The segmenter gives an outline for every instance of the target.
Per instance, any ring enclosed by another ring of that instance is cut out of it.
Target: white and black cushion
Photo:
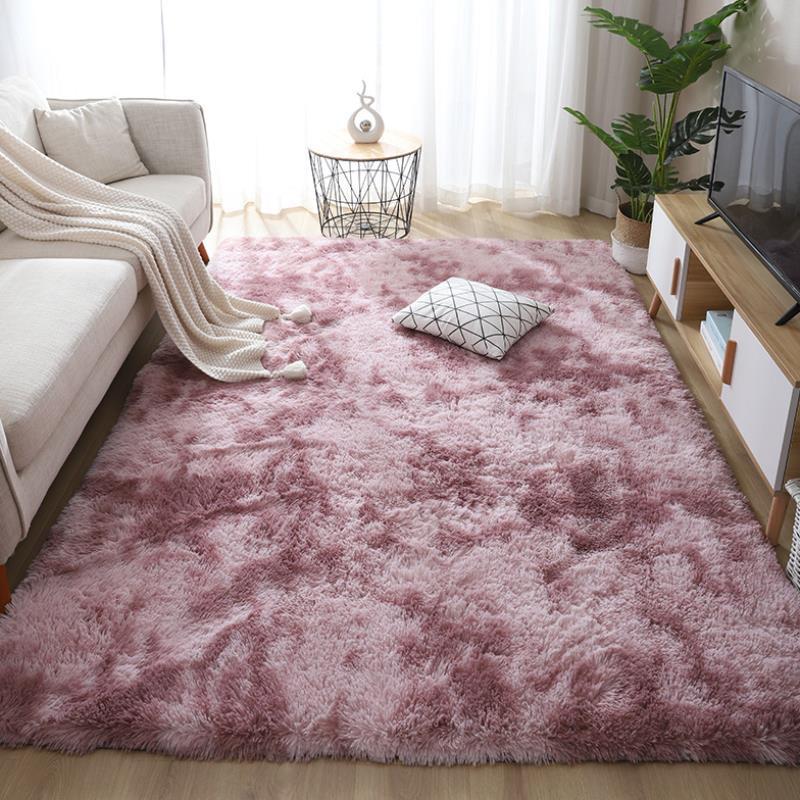
[[[465,349],[497,360],[502,359],[514,343],[553,313],[553,308],[548,304],[480,283],[452,276],[420,296],[417,300],[394,315],[392,321],[412,330],[419,330],[449,341]]]

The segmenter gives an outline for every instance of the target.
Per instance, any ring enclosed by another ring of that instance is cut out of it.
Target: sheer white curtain
[[[196,97],[206,106],[214,158],[217,196],[226,208],[235,208],[252,199],[265,212],[314,203],[307,175],[306,137],[324,129],[341,127],[357,104],[355,92],[364,77],[388,125],[419,134],[425,140],[418,192],[424,206],[440,201],[461,207],[474,195],[502,201],[509,208],[528,212],[544,208],[571,213],[577,212],[581,133],[560,110],[561,105],[584,102],[589,28],[579,14],[585,0],[403,0],[346,0],[256,4],[240,0],[226,0],[224,13],[206,13],[192,0],[170,0],[165,4],[166,90],[170,94]]]
[[[100,0],[0,0],[0,78],[15,74],[29,75],[50,97],[144,96],[160,96],[163,92],[162,44],[159,0],[138,0],[131,2]]]
[[[305,142],[315,132],[342,127],[357,103],[355,92],[364,78],[388,126],[418,134],[424,143],[417,199],[427,209],[440,202],[460,207],[476,196],[500,201],[507,210],[523,213],[545,210],[574,215],[582,204],[613,214],[613,163],[561,109],[564,104],[586,109],[602,122],[621,111],[641,109],[642,97],[635,85],[639,65],[634,49],[602,32],[592,30],[581,12],[587,0],[298,0],[277,2],[180,0],[138,0],[134,3],[93,0],[0,0],[0,75],[27,71],[52,96],[159,95],[195,98],[204,105],[209,130],[216,200],[230,211],[252,201],[267,214],[300,205],[314,207]],[[670,39],[679,33],[683,0],[602,0],[597,4],[660,25]]]

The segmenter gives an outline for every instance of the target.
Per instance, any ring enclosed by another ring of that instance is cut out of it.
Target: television
[[[800,311],[800,106],[730,67],[724,67],[714,159],[707,201],[716,210],[699,224],[720,215],[763,262],[796,302],[775,324],[783,325]],[[735,128],[726,133],[720,126],[737,111],[745,112]]]

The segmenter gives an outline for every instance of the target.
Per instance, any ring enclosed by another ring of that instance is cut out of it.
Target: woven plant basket
[[[788,482],[785,487],[787,491],[794,500],[796,505],[790,553],[786,568],[787,575],[794,586],[800,589],[800,479],[795,479]]]
[[[614,230],[615,238],[626,246],[641,248],[646,250],[649,246],[651,230],[651,223],[647,222],[642,222],[631,218],[628,214],[630,207],[630,203],[624,203],[619,206],[617,210],[616,221],[616,226]]]
[[[616,219],[616,226],[611,234],[612,246],[612,257],[629,272],[639,275],[646,274],[648,250],[651,228],[651,224],[632,219],[628,214],[630,210],[630,203],[625,203],[618,207]]]

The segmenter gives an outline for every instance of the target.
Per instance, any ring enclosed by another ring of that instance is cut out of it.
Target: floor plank
[[[789,800],[800,796],[800,769],[748,765],[646,764],[599,764],[527,766],[509,764],[474,767],[421,767],[321,760],[305,764],[198,762],[142,753],[103,751],[79,758],[27,748],[0,752],[0,800],[262,800],[366,800],[377,797],[392,800],[579,800],[629,800],[681,798],[696,800]],[[530,220],[508,215],[491,203],[477,203],[466,212],[448,211],[416,215],[412,234],[417,238],[474,236],[519,239],[607,238],[613,221],[585,212],[573,219],[543,213]],[[678,335],[662,312],[656,324],[688,384],[699,393],[699,402],[757,515],[765,519],[766,506],[738,438],[725,419],[714,413],[716,398],[709,392]],[[213,231],[206,241],[210,254],[224,237],[245,235],[320,236],[315,214],[297,208],[275,216],[260,215],[251,207],[239,214],[217,214]],[[646,279],[634,279],[645,303],[652,291]],[[621,269],[620,281],[629,280]]]

